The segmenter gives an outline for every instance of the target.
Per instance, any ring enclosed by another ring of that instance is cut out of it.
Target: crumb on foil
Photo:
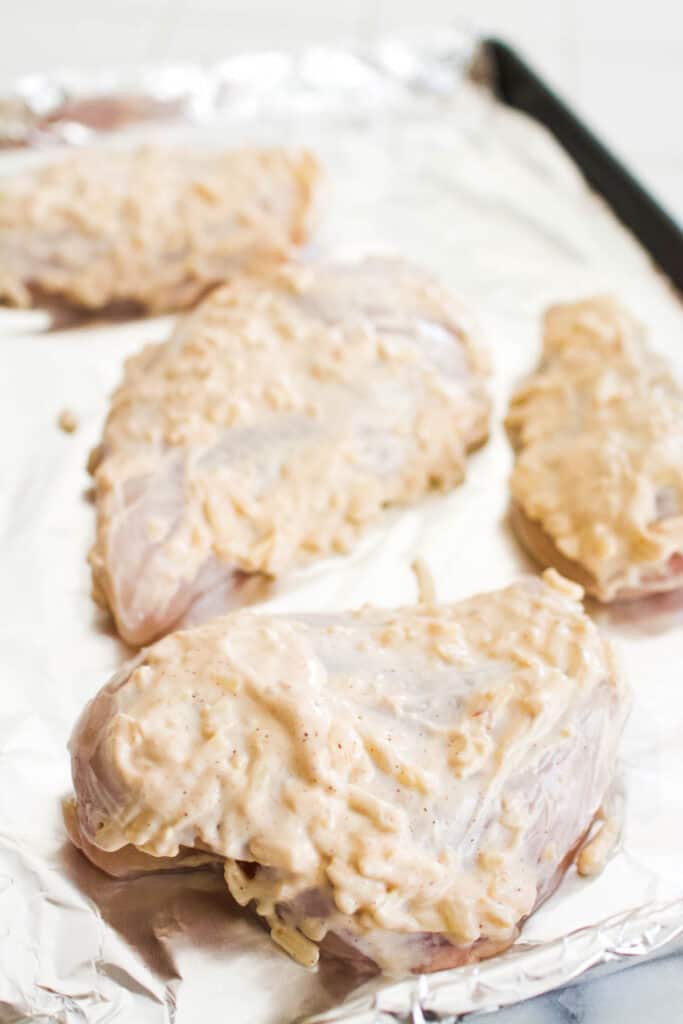
[[[74,433],[78,427],[78,420],[74,412],[68,408],[62,410],[59,414],[57,421],[59,428],[64,432],[68,434]]]

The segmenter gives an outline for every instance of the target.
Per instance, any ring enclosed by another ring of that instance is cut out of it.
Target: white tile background
[[[153,0],[0,0],[0,89],[24,72],[79,66],[88,68],[184,59],[218,60],[225,54],[247,48],[286,45],[301,41],[328,42],[365,39],[382,31],[461,22],[495,32],[514,42],[679,218],[683,219],[683,0],[433,0]]]

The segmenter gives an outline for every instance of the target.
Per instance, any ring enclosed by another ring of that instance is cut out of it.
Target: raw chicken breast
[[[289,265],[257,274],[237,276],[180,323],[168,343],[149,347],[127,363],[123,382],[115,394],[101,446],[92,459],[97,491],[97,540],[91,556],[96,599],[113,613],[120,635],[131,644],[145,644],[185,620],[198,621],[239,602],[249,575],[279,576],[310,558],[348,550],[365,525],[377,518],[384,506],[417,500],[429,487],[452,488],[464,478],[466,452],[485,441],[490,403],[484,385],[484,361],[459,305],[427,276],[396,261],[370,259],[355,265],[305,267]]]
[[[76,803],[69,832],[99,866],[116,865],[117,853],[140,874],[140,850],[154,858],[179,858],[180,867],[197,851],[221,858],[228,889],[242,906],[251,903],[268,924],[274,940],[305,965],[317,962],[319,947],[390,972],[434,970],[491,955],[514,941],[521,923],[554,889],[591,826],[611,781],[628,699],[608,645],[580,607],[581,589],[550,570],[543,580],[529,577],[507,588],[448,606],[425,605],[394,611],[367,609],[346,614],[269,616],[244,609],[164,638],[125,667],[86,708],[70,742]],[[584,858],[589,872],[597,867],[593,855]]]
[[[0,299],[20,306],[47,299],[58,299],[79,307],[99,309],[123,303],[154,312],[188,307],[210,288],[258,256],[280,257],[306,238],[312,201],[319,174],[318,164],[310,153],[271,149],[245,149],[219,152],[146,147],[130,151],[87,151],[0,183]]]
[[[683,392],[673,379],[665,362],[645,346],[643,329],[613,299],[603,297],[551,308],[545,316],[544,349],[541,365],[514,394],[506,423],[517,454],[512,480],[512,522],[522,543],[543,565],[553,565],[605,602],[683,587]]]

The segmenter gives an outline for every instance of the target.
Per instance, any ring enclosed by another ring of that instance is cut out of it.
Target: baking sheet
[[[185,1024],[214,1019],[280,1024],[297,1019],[380,1022],[493,1008],[562,984],[592,964],[649,953],[683,932],[683,743],[683,696],[679,679],[683,644],[683,598],[673,595],[611,610],[590,608],[614,640],[634,689],[634,706],[622,748],[620,782],[627,799],[621,847],[600,877],[586,881],[569,872],[557,894],[529,922],[510,952],[479,965],[406,981],[375,980],[363,986],[332,961],[309,973],[272,946],[260,923],[232,903],[221,880],[211,873],[177,874],[120,882],[102,875],[66,844],[58,800],[71,789],[65,744],[78,711],[128,654],[90,598],[86,553],[95,531],[85,460],[98,435],[124,357],[168,333],[172,318],[53,331],[44,312],[0,310],[0,918],[0,1021],[173,1022]],[[343,609],[367,602],[388,605],[414,602],[417,590],[410,564],[420,556],[430,568],[441,601],[503,585],[531,567],[506,527],[507,479],[512,460],[500,423],[511,388],[539,355],[539,314],[547,303],[610,289],[652,326],[652,345],[671,357],[683,377],[682,312],[678,298],[543,128],[499,104],[464,74],[475,41],[440,33],[421,47],[394,41],[360,57],[344,50],[243,56],[191,79],[206,103],[185,106],[186,123],[138,125],[98,141],[111,146],[159,137],[211,144],[278,141],[311,145],[328,168],[328,193],[312,256],[324,251],[346,256],[379,250],[398,251],[435,271],[476,313],[494,360],[495,417],[491,442],[471,459],[466,484],[455,492],[387,515],[349,557],[328,559],[291,576],[265,596],[268,609]],[[44,154],[11,152],[0,159],[0,173],[46,158]],[[64,407],[77,414],[79,430],[67,436],[55,424]],[[144,89],[160,82],[150,70]],[[75,141],[89,137],[82,125]]]

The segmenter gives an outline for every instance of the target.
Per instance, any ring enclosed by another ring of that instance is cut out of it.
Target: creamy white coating
[[[214,152],[204,149],[146,146],[116,153],[93,150],[58,159],[36,171],[0,181],[0,300],[19,306],[31,305],[34,290],[40,298],[51,297],[94,310],[119,302],[131,302],[154,312],[190,306],[207,289],[258,256],[282,257],[296,244],[305,241],[320,169],[311,153],[280,148],[247,148]]]
[[[511,481],[512,498],[531,522],[538,525],[553,542],[562,560],[557,567],[574,576],[601,600],[683,585],[683,391],[674,379],[665,360],[647,347],[643,329],[615,300],[604,297],[551,308],[545,316],[544,347],[540,366],[513,395],[506,424],[519,450]],[[529,546],[547,558],[542,539],[527,532]]]
[[[485,941],[505,945],[514,939],[519,923],[554,886],[561,864],[589,826],[610,780],[628,700],[609,648],[580,607],[581,590],[550,571],[543,582],[532,579],[449,606],[426,605],[391,612],[368,608],[341,616],[271,616],[243,610],[161,640],[120,673],[86,710],[71,743],[80,828],[87,842],[109,852],[131,845],[155,857],[175,857],[182,848],[195,848],[225,857],[227,886],[240,904],[253,900],[281,945],[304,962],[315,962],[318,943],[328,931],[358,938],[358,948],[384,967],[378,932],[437,933],[459,948]],[[260,865],[255,875],[244,862]]]
[[[397,260],[369,259],[359,263],[311,267],[291,264],[236,278],[213,293],[177,327],[171,339],[128,360],[123,381],[114,396],[103,439],[93,461],[97,492],[97,541],[91,556],[96,595],[114,614],[120,634],[131,643],[144,643],[171,629],[216,578],[255,573],[277,576],[317,556],[348,550],[385,506],[412,502],[431,488],[450,490],[464,478],[466,452],[487,438],[489,401],[485,385],[486,359],[462,307],[429,276]]]

